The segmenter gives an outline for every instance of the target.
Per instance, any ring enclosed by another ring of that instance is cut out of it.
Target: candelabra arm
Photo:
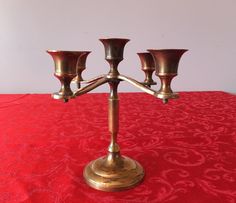
[[[104,74],[102,75],[100,75],[88,80],[85,80],[79,82],[82,84],[89,84],[94,82],[102,78],[103,78],[107,76]],[[77,81],[73,79],[74,83],[75,82]]]
[[[134,79],[127,76],[121,75],[120,76],[119,74],[118,79],[125,81],[126,81],[136,87],[147,93],[156,97],[157,97],[158,92],[157,92],[154,90],[142,84]]]
[[[109,80],[108,78],[104,77],[100,78],[95,80],[91,83],[86,86],[81,88],[75,92],[73,94],[74,98],[75,97],[85,94],[98,87],[99,86],[100,86],[108,82]]]

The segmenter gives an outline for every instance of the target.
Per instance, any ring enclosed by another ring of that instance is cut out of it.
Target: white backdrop
[[[131,40],[125,47],[124,60],[119,67],[120,72],[140,80],[144,78],[136,52],[144,51],[148,48],[186,48],[190,50],[182,58],[179,68],[179,76],[175,78],[172,85],[174,90],[185,91],[221,90],[231,92],[236,92],[236,11],[236,0],[230,0],[111,0],[0,0],[0,93],[50,93],[58,90],[60,84],[53,75],[54,68],[52,58],[44,51],[48,49],[79,50],[91,50],[87,63],[87,70],[83,73],[86,79],[108,71],[108,65],[104,58],[104,52],[103,45],[97,40],[100,38],[113,37],[130,38]],[[120,91],[138,91],[126,83],[122,83]],[[101,92],[107,90],[107,86],[102,86],[97,91]]]

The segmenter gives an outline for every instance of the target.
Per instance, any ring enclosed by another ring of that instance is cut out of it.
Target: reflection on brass
[[[79,96],[84,94],[90,91],[91,91],[96,88],[108,82],[108,79],[105,77],[101,78],[100,78],[91,83],[86,86],[79,89],[78,91],[74,92],[73,97]]]
[[[94,82],[102,78],[106,77],[106,74],[102,74],[104,75],[100,75],[88,80],[84,80],[79,83],[83,84],[89,84]],[[74,78],[72,82],[76,81],[74,80]]]
[[[87,184],[96,189],[106,191],[118,191],[133,188],[142,181],[144,176],[144,172],[142,166],[137,162],[125,156],[122,156],[118,153],[109,153],[108,155],[100,158],[91,162],[85,167],[84,172],[84,177]]]
[[[77,87],[80,88],[80,83],[85,80],[82,77],[82,73],[86,68],[86,62],[87,56],[92,52],[86,51],[84,51],[82,55],[79,58],[77,62],[77,77],[73,79],[77,84]]]
[[[144,179],[144,171],[141,165],[136,161],[125,156],[121,155],[119,146],[117,142],[117,138],[119,130],[119,107],[118,86],[120,82],[125,81],[145,92],[157,98],[162,99],[164,103],[168,103],[168,99],[176,98],[179,96],[171,90],[170,85],[172,78],[177,75],[178,62],[181,56],[186,50],[148,50],[152,53],[138,53],[142,65],[142,69],[145,73],[146,77],[144,82],[139,82],[132,78],[119,74],[118,65],[123,59],[124,48],[129,39],[112,38],[107,39],[100,39],[104,46],[105,50],[105,58],[108,62],[110,66],[110,71],[106,74],[84,81],[81,74],[85,67],[86,58],[89,52],[53,51],[48,51],[53,57],[55,64],[55,75],[61,82],[61,90],[57,93],[52,94],[54,99],[62,99],[65,101],[83,95],[108,82],[110,89],[110,94],[108,100],[108,121],[109,131],[111,135],[111,141],[108,147],[108,153],[107,155],[90,162],[85,168],[83,174],[87,184],[96,189],[106,191],[118,191],[131,188],[139,184]],[[155,61],[155,66],[156,74],[161,80],[161,87],[159,91],[150,88],[150,86],[155,84],[152,78],[152,74],[154,70],[154,65],[153,58]],[[78,84],[78,90],[72,92],[70,88],[70,83],[73,78]],[[80,87],[80,85],[85,85],[84,87]]]
[[[119,145],[117,143],[117,136],[119,128],[119,101],[117,91],[119,80],[109,82],[110,87],[109,108],[108,120],[109,130],[111,134],[111,140],[110,144],[108,148],[108,155],[91,162],[87,166],[84,171],[84,177],[87,183],[92,187],[100,190],[107,191],[117,191],[133,187],[141,181],[144,177],[144,173],[143,169],[139,163],[125,156],[121,156],[120,151]]]
[[[46,51],[51,55],[54,61],[55,65],[55,71],[54,75],[60,80],[61,84],[61,89],[57,92],[52,94],[53,99],[61,99],[65,101],[66,103],[69,99],[73,98],[73,93],[70,87],[70,84],[73,78],[76,77],[77,73],[77,63],[79,59],[84,53],[85,52],[77,51],[67,51],[51,50]]]
[[[149,87],[153,86],[151,85],[156,85],[156,82],[152,79],[152,75],[155,70],[155,64],[153,58],[151,54],[147,52],[142,52],[144,53],[137,53],[140,59],[141,63],[141,69],[144,71],[145,75],[145,79],[143,83],[143,84],[148,86]]]
[[[178,66],[181,56],[188,50],[184,49],[170,49],[156,50],[150,49],[148,50],[152,55],[155,61],[156,75],[160,78],[161,82],[161,87],[158,94],[158,98],[163,99],[163,103],[167,103],[169,98],[170,99],[178,98],[178,94],[173,92],[171,88],[171,82],[173,78],[173,77],[177,76]]]
[[[118,65],[123,59],[123,54],[124,48],[129,39],[110,38],[108,39],[101,39],[99,40],[103,43],[105,50],[105,60],[109,63],[110,67],[110,72],[107,74],[112,78],[116,78],[119,73],[117,69]]]
[[[159,93],[154,90],[139,82],[134,79],[131,78],[127,76],[121,75],[119,75],[118,78],[123,81],[127,81],[129,83],[133,85],[139,89],[147,93],[156,97],[157,97],[157,93]]]

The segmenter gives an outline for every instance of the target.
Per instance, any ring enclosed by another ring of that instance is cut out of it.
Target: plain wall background
[[[183,56],[179,66],[179,74],[173,81],[172,86],[174,90],[183,91],[221,90],[231,92],[236,92],[236,14],[236,0],[230,0],[118,0],[9,0],[0,0],[0,93],[50,93],[59,90],[59,83],[53,75],[54,65],[52,59],[44,50],[51,49],[74,50],[91,50],[87,63],[87,69],[82,76],[87,79],[100,74],[108,72],[108,65],[104,58],[104,46],[97,40],[101,38],[114,37],[129,38],[132,40],[125,46],[124,60],[119,67],[120,72],[141,81],[145,78],[140,68],[140,62],[136,53],[144,51],[148,48],[186,48],[190,50]],[[124,82],[120,86],[120,91],[137,91],[137,89]],[[107,91],[107,85],[100,87],[97,91]]]

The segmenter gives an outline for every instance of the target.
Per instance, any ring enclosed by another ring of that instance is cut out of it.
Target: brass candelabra
[[[118,191],[134,187],[142,181],[144,177],[144,171],[142,167],[138,162],[120,154],[120,149],[117,143],[117,138],[119,127],[119,109],[118,86],[121,81],[125,81],[131,84],[145,92],[152,95],[158,99],[162,99],[165,104],[170,99],[178,98],[178,94],[173,92],[171,88],[171,80],[177,75],[178,63],[183,53],[188,50],[182,49],[164,49],[160,50],[148,49],[148,52],[138,53],[138,55],[141,61],[141,67],[145,74],[145,78],[144,82],[139,82],[129,77],[120,74],[118,70],[118,65],[123,59],[123,51],[125,46],[129,39],[113,38],[99,40],[104,44],[105,51],[105,58],[110,66],[110,70],[107,74],[101,75],[90,80],[83,80],[82,76],[82,72],[86,67],[86,59],[90,51],[67,51],[49,50],[47,51],[53,58],[55,65],[55,71],[54,75],[61,81],[61,89],[57,92],[52,94],[53,99],[60,99],[67,103],[71,99],[72,99],[87,93],[101,85],[108,83],[110,87],[109,106],[108,120],[109,130],[111,134],[111,141],[109,146],[107,155],[90,162],[85,168],[83,174],[87,184],[96,189],[106,191]],[[161,79],[161,86],[159,90],[151,89],[151,86],[156,84],[152,78],[153,71]],[[72,80],[76,82],[78,86],[78,90],[73,92],[70,87]]]

